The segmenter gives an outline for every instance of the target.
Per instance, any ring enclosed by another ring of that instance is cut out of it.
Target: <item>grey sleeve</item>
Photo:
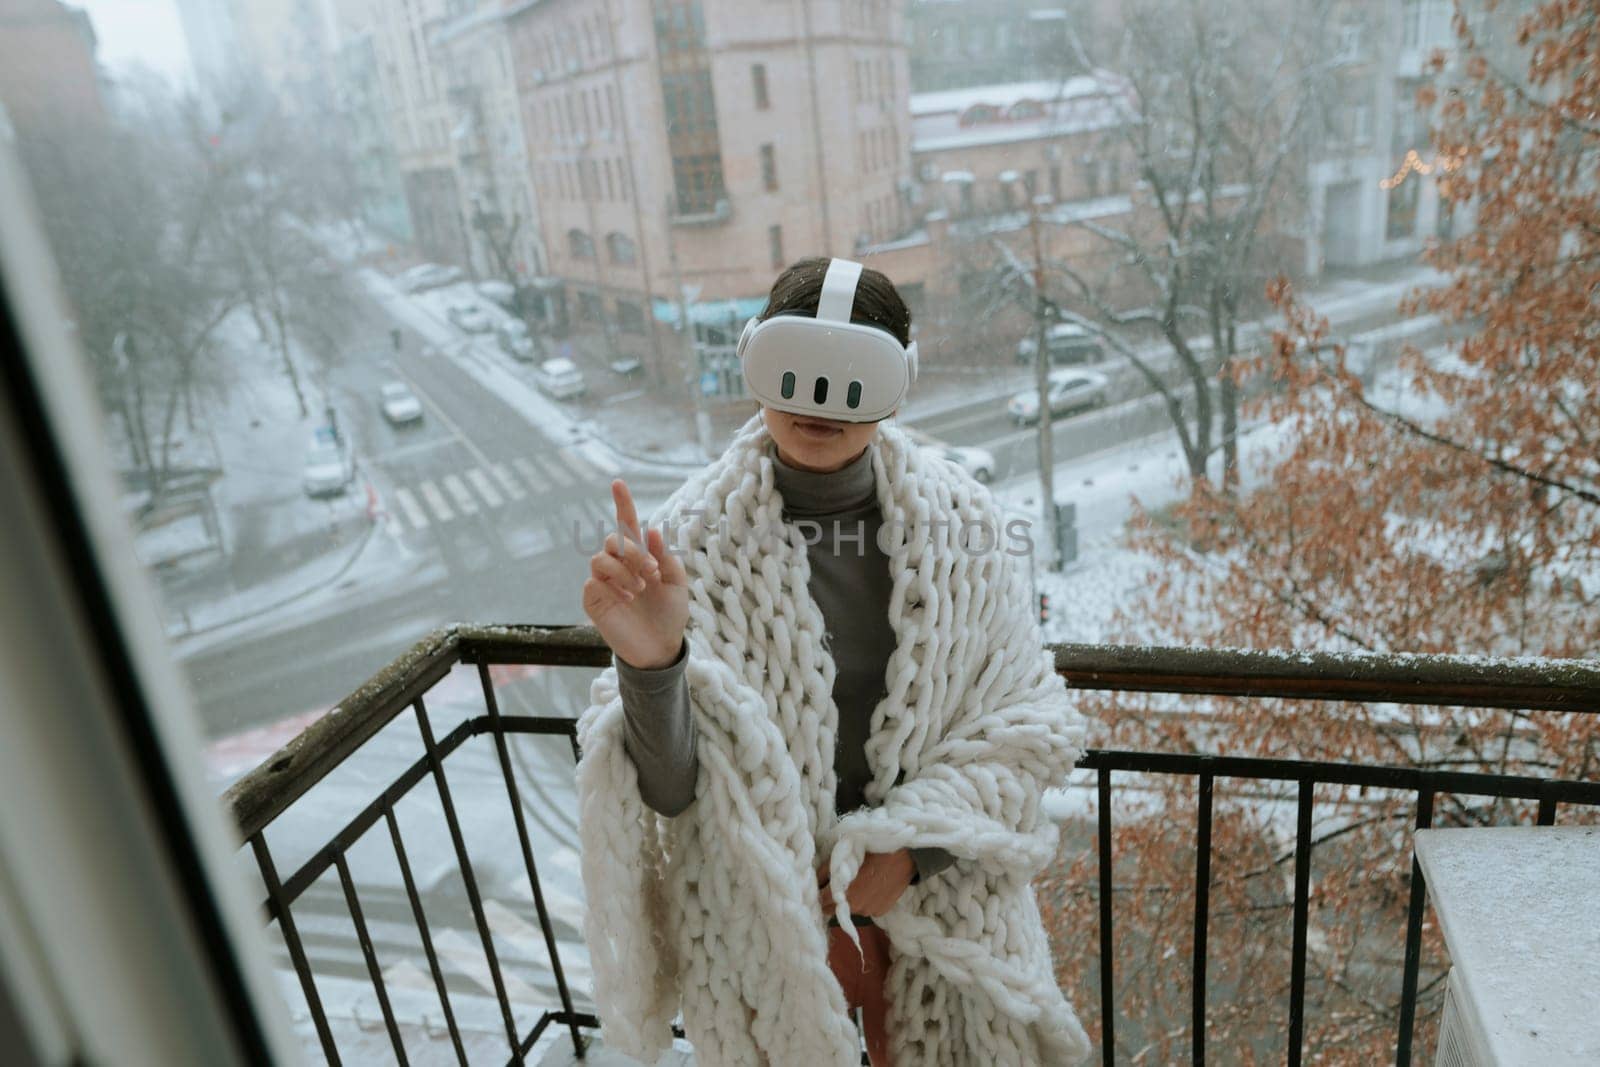
[[[916,869],[916,873],[912,885],[938,873],[954,863],[955,857],[943,848],[935,847],[911,848],[910,850]]]
[[[693,799],[698,767],[697,737],[690,708],[686,671],[687,647],[686,641],[675,662],[660,669],[638,669],[613,656],[624,710],[624,748],[637,769],[640,794],[646,805],[663,816],[672,817],[682,812]]]

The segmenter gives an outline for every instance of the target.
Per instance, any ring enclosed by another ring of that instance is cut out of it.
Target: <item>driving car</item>
[[[420,421],[424,415],[421,403],[405,382],[391,381],[381,386],[380,407],[385,418],[393,425],[403,425]]]
[[[906,434],[920,447],[926,448],[959,466],[978,481],[986,484],[992,479],[996,466],[993,454],[982,448],[952,445],[911,427],[904,427]]]
[[[565,358],[553,358],[542,363],[535,371],[535,380],[538,387],[553,398],[560,399],[567,399],[581,395],[586,392],[586,383],[579,368],[570,360]]]
[[[513,319],[502,322],[495,330],[497,343],[504,352],[517,360],[530,361],[535,358],[535,343],[526,325],[521,321]]]
[[[424,263],[409,269],[398,276],[396,280],[405,292],[414,293],[451,284],[463,277],[459,268],[430,263]]]
[[[1073,323],[1056,323],[1047,329],[1046,340],[1051,366],[1082,364],[1098,362],[1103,357],[1103,349],[1099,340],[1083,327]],[[1019,363],[1033,363],[1039,342],[1035,334],[1031,333],[1019,341],[1016,352],[1016,358]]]
[[[1089,371],[1055,370],[1048,375],[1048,398],[1052,418],[1079,411],[1101,407],[1106,401],[1109,380],[1103,375]],[[1037,421],[1039,416],[1037,389],[1029,388],[1012,396],[1007,407],[1008,416],[1017,426]]]
[[[302,485],[306,494],[312,497],[334,496],[342,494],[354,477],[354,457],[352,448],[347,437],[333,434],[325,427],[316,432],[308,444],[304,462]]]
[[[620,356],[608,364],[610,370],[619,376],[628,377],[638,373],[642,368],[642,363],[639,359],[629,356]]]
[[[465,332],[477,334],[490,332],[494,327],[493,321],[485,310],[480,305],[464,303],[450,306],[447,310],[447,316],[452,323]]]

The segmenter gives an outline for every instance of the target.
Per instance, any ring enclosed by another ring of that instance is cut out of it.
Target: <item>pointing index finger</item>
[[[612,492],[619,526],[634,540],[642,542],[635,505],[627,485],[620,477],[612,481]]]

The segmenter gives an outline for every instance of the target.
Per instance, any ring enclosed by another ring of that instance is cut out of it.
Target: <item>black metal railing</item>
[[[565,736],[579,758],[573,717],[502,714],[489,668],[509,664],[599,668],[610,664],[610,653],[590,627],[452,627],[429,635],[227,791],[224,800],[257,864],[265,889],[264,912],[279,928],[327,1062],[342,1062],[292,910],[307,889],[330,870],[336,872],[395,1057],[407,1064],[405,1046],[346,858],[350,849],[381,822],[385,825],[448,1034],[459,1062],[469,1062],[395,810],[401,798],[431,779],[489,973],[512,1065],[520,1063],[550,1026],[565,1027],[580,1059],[598,1019],[576,1008],[567,982],[506,739],[513,734]],[[1290,996],[1287,1008],[1288,1062],[1299,1065],[1303,1047],[1314,789],[1318,784],[1370,787],[1414,793],[1417,827],[1429,827],[1437,794],[1537,800],[1539,824],[1553,824],[1560,804],[1600,806],[1600,783],[1380,766],[1092,749],[1079,764],[1097,774],[1100,973],[1103,1062],[1115,1063],[1117,1007],[1115,1002],[1112,799],[1113,774],[1131,773],[1194,777],[1197,785],[1192,1011],[1193,1062],[1205,1062],[1207,934],[1210,914],[1212,812],[1216,779],[1296,783],[1297,805]],[[1074,687],[1112,691],[1352,701],[1589,713],[1600,711],[1600,663],[1493,661],[1466,658],[1246,652],[1116,646],[1054,645],[1056,667]],[[481,734],[493,740],[559,1003],[520,1033],[443,763],[468,740]],[[292,806],[407,709],[415,718],[424,752],[288,876],[281,878],[265,832]],[[1395,1058],[1402,1067],[1411,1062],[1425,893],[1422,873],[1413,860]],[[475,665],[484,709],[436,739],[424,697],[458,665]]]

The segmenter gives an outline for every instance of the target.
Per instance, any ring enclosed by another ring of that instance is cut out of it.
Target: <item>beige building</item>
[[[507,6],[500,0],[471,0],[457,4],[458,14],[433,32],[430,44],[437,66],[443,69],[451,117],[448,140],[453,161],[458,207],[464,226],[470,269],[474,275],[532,287],[546,271],[546,255],[541,236],[532,161],[526,144],[507,24]]]
[[[599,335],[612,350],[640,355],[667,376],[681,373],[681,340],[659,325],[677,323],[679,296],[687,295],[702,342],[726,345],[728,329],[759,308],[777,270],[806,254],[852,254],[913,227],[907,63],[902,4],[878,0],[815,0],[807,4],[715,0],[544,0],[514,5],[507,15],[550,272],[564,283],[556,302],[556,322]],[[737,391],[737,373],[721,380]]]

